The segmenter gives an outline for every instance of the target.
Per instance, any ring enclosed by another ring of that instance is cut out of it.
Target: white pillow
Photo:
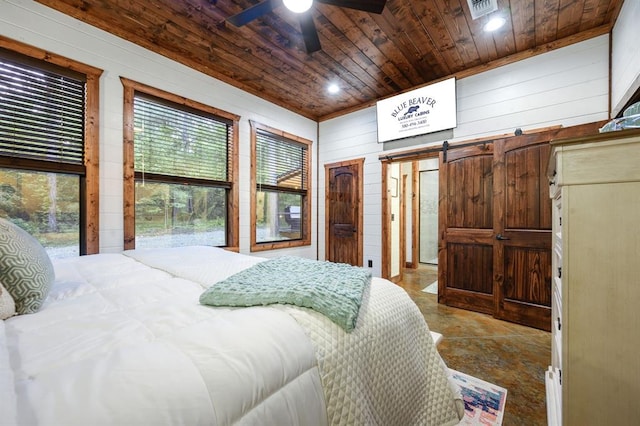
[[[34,313],[39,310],[47,295],[50,287],[55,277],[53,266],[45,250],[37,240],[21,228],[6,219],[0,218],[0,282],[13,298],[17,314],[23,314]]]
[[[15,304],[13,299],[7,290],[3,287],[0,282],[0,319],[3,320],[15,315],[16,311],[15,310]]]

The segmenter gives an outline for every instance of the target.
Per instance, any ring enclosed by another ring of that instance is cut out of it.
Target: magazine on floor
[[[450,369],[450,373],[454,382],[460,386],[461,392],[465,407],[465,415],[459,425],[501,425],[503,420],[504,410],[506,402],[507,390],[501,387],[455,370]]]

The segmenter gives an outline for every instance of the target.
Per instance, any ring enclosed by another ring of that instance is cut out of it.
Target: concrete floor
[[[409,294],[421,310],[431,330],[442,334],[443,338],[438,347],[440,354],[449,367],[503,387],[508,390],[506,407],[503,425],[547,425],[544,376],[550,362],[551,346],[551,333],[495,319],[488,315],[445,306],[437,303],[437,296],[421,290],[437,279],[436,267],[422,265],[417,269],[405,269],[403,280],[400,284]]]

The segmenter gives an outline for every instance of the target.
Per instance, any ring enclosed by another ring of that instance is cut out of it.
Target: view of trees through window
[[[50,257],[59,258],[79,255],[79,231],[80,227],[79,200],[79,177],[75,175],[26,171],[7,169],[0,169],[0,217],[5,217],[25,230],[39,240],[46,249]]]
[[[189,244],[221,246],[225,245],[226,226],[226,191],[222,188],[148,182],[137,181],[136,186],[136,247],[168,247]]]
[[[167,247],[197,244],[202,245],[225,246],[227,239],[228,176],[230,128],[229,123],[208,115],[172,104],[152,97],[136,96],[134,104],[134,149],[136,178],[135,183],[135,225],[136,247]]]

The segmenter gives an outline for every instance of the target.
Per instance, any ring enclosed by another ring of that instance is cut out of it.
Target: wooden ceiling
[[[297,16],[278,3],[274,10],[242,27],[236,27],[225,21],[229,17],[255,4],[259,0],[37,0],[38,2],[123,38],[312,119],[320,121],[369,105],[382,98],[450,76],[465,76],[608,32],[618,14],[624,0],[498,0],[498,11],[473,21],[467,0],[388,0],[382,14],[373,14],[316,2],[311,10],[323,49],[311,54],[306,53]],[[485,33],[482,28],[490,16],[498,14],[506,17],[506,25],[494,33]],[[328,83],[336,83],[342,90],[333,96],[327,92]]]

